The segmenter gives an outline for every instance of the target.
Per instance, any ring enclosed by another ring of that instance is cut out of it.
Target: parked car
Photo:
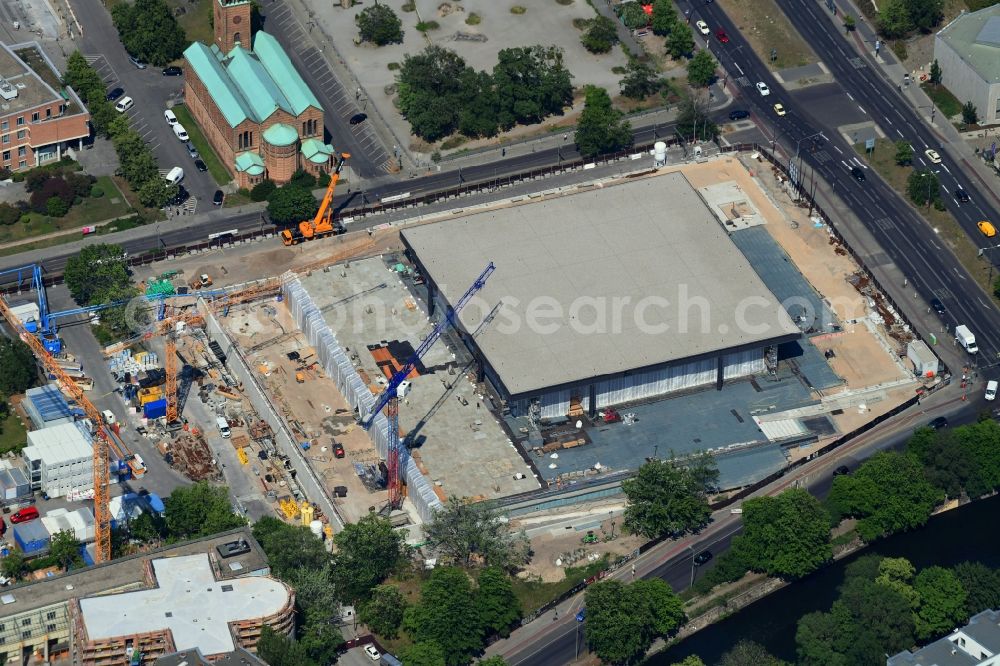
[[[134,102],[132,98],[128,96],[123,97],[116,103],[115,108],[119,113],[123,113],[129,110],[134,106]]]
[[[30,506],[21,509],[10,516],[11,523],[21,523],[30,521],[39,517],[39,513],[36,507]]]
[[[338,442],[333,444],[333,452],[336,458],[344,458],[346,454],[344,448],[342,444]]]
[[[199,152],[191,141],[188,141],[185,146],[188,152],[189,156],[193,159],[198,159],[200,156]]]
[[[698,554],[694,557],[693,562],[695,566],[701,566],[707,563],[713,558],[713,554],[708,550],[704,550]]]
[[[363,122],[367,119],[367,115],[364,113],[358,113],[354,115],[349,119],[349,124],[354,125],[359,124]]]
[[[224,194],[222,190],[216,190],[213,196],[213,200],[212,201],[213,205],[220,206],[224,203]]]
[[[180,141],[185,142],[189,141],[189,136],[185,128],[179,123],[177,123],[172,126],[173,131],[175,135]]]
[[[178,123],[178,119],[172,110],[168,109],[163,112],[165,121],[168,125],[172,127]]]
[[[182,185],[178,185],[178,191],[177,195],[168,202],[168,205],[178,206],[184,203],[190,196],[188,192]]]
[[[365,654],[373,661],[379,661],[381,658],[381,653],[372,645],[365,645],[364,650]]]
[[[125,94],[124,89],[120,87],[116,87],[108,92],[106,96],[106,100],[112,102],[116,101]]]
[[[729,115],[730,120],[736,120],[745,119],[750,117],[749,111],[740,109],[737,109],[730,112]]]
[[[175,66],[169,66],[165,68],[161,72],[163,76],[179,76],[183,74],[183,70],[179,67]]]
[[[756,83],[756,88],[761,96],[766,96],[770,95],[770,90],[765,82],[760,81]]]
[[[147,64],[143,62],[135,56],[129,54],[128,58],[130,63],[131,63],[138,69],[142,70],[147,68]]]
[[[985,399],[988,401],[992,401],[995,400],[997,394],[999,383],[995,380],[990,380],[987,384],[985,395]]]
[[[206,165],[203,160],[199,159],[195,159],[194,163],[196,170],[203,173],[208,170]]]

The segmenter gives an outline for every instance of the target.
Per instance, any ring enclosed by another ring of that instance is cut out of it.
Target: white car
[[[770,95],[770,90],[766,83],[761,81],[756,83],[756,87],[758,91],[762,96],[766,96]]]
[[[925,155],[930,162],[934,164],[941,164],[942,160],[938,152],[932,149],[928,149],[924,151]]]
[[[178,120],[175,113],[168,109],[164,111],[164,117],[167,124],[172,127],[172,126],[177,124]]]
[[[379,651],[375,647],[371,645],[365,645],[364,651],[369,658],[373,661],[378,661],[381,659],[381,655]]]
[[[128,96],[123,97],[116,103],[115,108],[119,113],[123,113],[129,110],[134,106],[134,102],[132,98]]]
[[[180,141],[185,142],[189,141],[189,136],[185,128],[179,123],[172,124],[172,129],[175,135]]]
[[[987,401],[991,401],[995,400],[1000,382],[992,380],[987,383],[987,386],[985,394],[985,398]]]
[[[707,36],[710,34],[710,30],[707,24],[702,20],[698,20],[695,24],[698,30],[703,36]]]

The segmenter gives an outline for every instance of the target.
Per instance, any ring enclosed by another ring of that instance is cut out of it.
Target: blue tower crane
[[[389,502],[392,509],[398,509],[402,502],[402,473],[403,453],[399,438],[398,415],[398,388],[426,353],[442,335],[445,330],[453,324],[458,314],[477,292],[481,290],[495,269],[495,264],[491,261],[469,288],[423,341],[403,368],[394,374],[383,391],[379,394],[371,411],[363,417],[361,423],[366,430],[370,429],[376,415],[385,407],[388,421],[388,446],[387,457]]]

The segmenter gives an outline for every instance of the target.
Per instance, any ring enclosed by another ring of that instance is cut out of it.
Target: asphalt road
[[[160,68],[150,66],[140,71],[130,62],[109,14],[100,0],[74,0],[75,10],[84,30],[79,47],[81,52],[103,78],[108,90],[121,86],[136,104],[128,113],[133,127],[151,147],[162,171],[179,165],[185,172],[184,187],[198,201],[197,208],[211,207],[211,199],[217,187],[210,174],[198,172],[183,143],[178,140],[162,116],[169,100],[180,101],[182,97],[183,76],[164,77]]]
[[[749,109],[759,125],[768,126],[790,160],[798,154],[804,184],[813,176],[825,180],[863,223],[884,251],[864,258],[870,267],[893,262],[907,275],[908,282],[926,301],[938,297],[948,310],[942,318],[950,328],[965,323],[975,332],[980,349],[980,368],[996,364],[1000,354],[1000,310],[988,300],[926,222],[902,198],[857,158],[853,149],[832,125],[817,120],[811,108],[797,102],[799,96],[811,94],[803,91],[786,92],[716,3],[693,6],[693,19],[703,18],[713,31],[722,26],[731,38],[728,44],[713,43],[712,50],[739,92],[737,105]],[[885,84],[864,63],[858,68],[842,56],[825,61],[836,76],[843,77],[844,96],[857,85],[868,89],[854,97],[876,109],[886,105],[891,115],[911,113],[910,123],[917,132],[928,133],[901,100],[891,103],[896,91],[884,91]],[[833,51],[846,45],[829,45],[825,17],[814,18],[809,10],[820,11],[819,5],[802,2],[803,10],[786,12],[822,55],[825,41]],[[974,207],[956,206],[955,211],[966,229],[973,219],[998,219],[984,196],[977,196]],[[955,169],[942,164],[944,186],[952,187]],[[861,166],[867,176],[864,183],[855,181],[850,172],[852,166]],[[772,91],[769,96],[761,96],[754,87],[757,81],[764,81]],[[779,117],[772,106],[780,101],[789,112]],[[967,182],[966,189],[975,192]]]

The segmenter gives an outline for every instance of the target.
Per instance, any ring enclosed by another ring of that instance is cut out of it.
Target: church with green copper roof
[[[185,102],[206,137],[234,177],[238,186],[250,188],[266,179],[283,185],[298,168],[316,175],[333,167],[334,148],[324,141],[323,108],[276,39],[264,31],[251,34],[251,0],[214,0],[214,42],[210,45],[194,42],[186,50]]]

